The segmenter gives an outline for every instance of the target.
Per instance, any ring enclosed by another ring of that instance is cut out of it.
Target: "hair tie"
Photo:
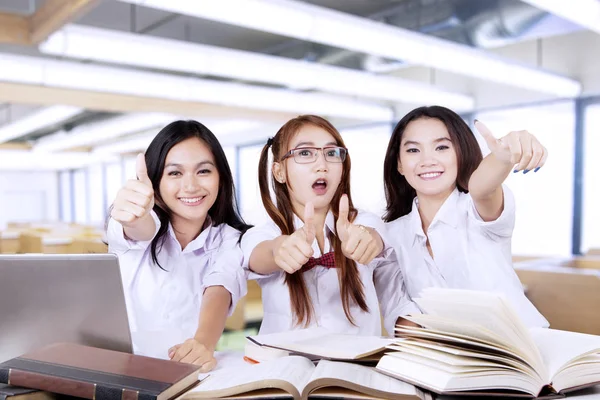
[[[271,137],[270,138],[269,137],[267,141],[267,145],[268,147],[272,146],[273,142],[273,138]]]

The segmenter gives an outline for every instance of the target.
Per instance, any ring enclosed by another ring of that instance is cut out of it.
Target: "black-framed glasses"
[[[323,155],[325,160],[332,163],[343,163],[347,155],[347,148],[336,146],[321,147],[323,148],[313,147],[303,147],[292,149],[282,157],[282,161],[290,157],[293,157],[296,163],[303,164],[314,163],[317,159],[320,151]]]

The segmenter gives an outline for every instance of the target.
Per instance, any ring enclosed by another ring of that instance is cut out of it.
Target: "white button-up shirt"
[[[482,220],[470,195],[454,190],[439,210],[428,228],[428,236],[434,258],[430,255],[426,245],[427,237],[423,231],[416,198],[409,214],[387,224],[390,239],[395,242],[396,251],[400,256],[407,287],[411,298],[417,298],[422,289],[430,287],[456,288],[489,291],[503,293],[527,326],[547,327],[548,323],[524,294],[522,286],[512,266],[511,241],[515,220],[515,204],[513,196],[507,187],[503,186],[504,198],[504,210],[496,220],[487,222]]]
[[[350,305],[350,311],[356,325],[351,324],[344,312],[338,277],[338,269],[318,266],[302,273],[314,308],[314,314],[310,326],[321,326],[333,332],[366,335],[381,335],[381,315],[383,315],[385,328],[389,334],[393,335],[396,321],[398,317],[421,312],[418,308],[407,296],[403,281],[402,273],[392,247],[387,245],[381,257],[375,259],[367,265],[357,264],[361,282],[364,286],[364,293],[369,312],[365,312],[356,305]],[[282,270],[268,275],[259,275],[248,270],[249,279],[256,279],[261,287],[264,315],[259,334],[265,334],[300,329],[303,325],[298,326],[294,323],[288,286],[284,281],[286,272]],[[244,254],[245,268],[248,269],[248,261],[254,248],[261,242],[274,239],[281,235],[281,230],[271,221],[264,226],[251,228],[242,238],[242,249]],[[375,228],[379,232],[383,232],[386,228],[378,216],[360,211],[354,223]],[[328,237],[329,232],[335,233],[334,216],[330,211],[326,217],[324,228],[324,252],[333,251]],[[312,244],[315,258],[322,255],[316,240]],[[297,229],[303,226],[302,220],[294,215],[294,224]]]
[[[132,338],[135,353],[160,358],[168,358],[168,348],[194,336],[198,325],[202,296],[206,288],[212,286],[222,286],[230,292],[232,297],[231,313],[239,299],[246,294],[246,279],[242,266],[243,256],[238,243],[239,231],[225,224],[214,226],[208,226],[182,250],[170,223],[162,248],[158,247],[157,255],[161,268],[152,262],[150,247],[151,241],[133,241],[125,238],[121,224],[111,219],[108,224],[107,235],[110,253],[118,254]],[[160,224],[156,214],[152,212],[158,232]]]

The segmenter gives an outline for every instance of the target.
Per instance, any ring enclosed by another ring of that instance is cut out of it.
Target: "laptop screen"
[[[0,362],[13,358],[39,347],[58,342],[70,342],[113,350],[131,353],[132,347],[126,307],[119,266],[117,257],[112,254],[25,254],[23,255],[0,255],[0,330],[1,334],[0,349]]]

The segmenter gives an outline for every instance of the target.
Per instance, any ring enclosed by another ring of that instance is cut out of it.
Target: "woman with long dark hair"
[[[217,342],[223,331],[227,315],[233,311],[237,302],[246,292],[246,281],[242,266],[242,254],[238,244],[240,234],[249,228],[240,217],[234,195],[233,177],[222,147],[212,132],[198,121],[175,121],[161,130],[150,144],[144,155],[140,154],[137,160],[137,180],[131,180],[119,191],[111,209],[107,232],[109,250],[119,256],[135,353],[201,365],[204,371],[212,369],[216,363],[213,354]]]
[[[524,295],[522,286],[512,266],[511,239],[515,221],[515,203],[512,193],[503,183],[510,173],[538,171],[546,162],[547,152],[535,136],[526,131],[512,132],[497,140],[485,125],[476,121],[475,125],[487,143],[491,152],[484,160],[479,144],[468,126],[459,115],[443,106],[419,107],[402,118],[394,129],[384,162],[384,181],[387,204],[387,212],[384,218],[387,223],[389,238],[394,239],[410,297],[417,297],[422,290],[428,287],[442,287],[491,291],[504,294],[529,326],[549,326],[545,319]]]

